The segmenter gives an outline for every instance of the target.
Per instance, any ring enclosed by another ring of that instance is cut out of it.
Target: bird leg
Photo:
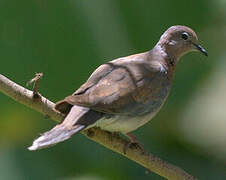
[[[138,147],[138,148],[142,150],[142,153],[144,153],[144,149],[142,144],[138,141],[136,137],[130,133],[126,133],[128,134],[124,134],[129,138],[130,141],[125,145],[124,144],[123,153],[126,154],[127,149],[132,146]]]

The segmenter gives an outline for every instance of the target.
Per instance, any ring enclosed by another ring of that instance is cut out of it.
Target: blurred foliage
[[[166,160],[185,169],[198,178],[209,180],[215,179],[220,180],[226,179],[226,145],[225,141],[226,133],[223,129],[219,135],[218,130],[226,126],[226,110],[220,110],[220,117],[217,110],[226,108],[225,86],[219,86],[226,81],[225,68],[221,68],[222,73],[216,73],[225,62],[226,30],[226,0],[174,1],[154,1],[142,0],[138,1],[104,0],[69,0],[65,1],[41,0],[0,0],[0,73],[24,86],[33,77],[35,72],[43,72],[44,76],[41,81],[39,91],[45,96],[54,101],[60,100],[78,88],[100,64],[115,58],[150,50],[158,40],[160,36],[169,26],[178,24],[187,25],[193,28],[199,36],[200,42],[208,51],[210,57],[206,58],[198,53],[191,53],[182,58],[178,65],[176,74],[170,96],[160,112],[151,122],[134,132],[147,149]],[[1,118],[0,125],[0,179],[9,180],[13,179],[22,180],[36,179],[61,180],[81,180],[152,179],[164,179],[153,173],[146,174],[145,169],[117,154],[112,152],[80,135],[76,135],[69,140],[54,147],[36,152],[30,152],[26,149],[38,135],[52,127],[56,123],[21,105],[0,93]],[[207,111],[213,115],[206,116]],[[205,99],[209,101],[200,101]]]

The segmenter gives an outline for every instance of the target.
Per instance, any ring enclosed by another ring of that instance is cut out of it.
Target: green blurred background
[[[62,0],[58,1],[48,0],[0,0],[0,73],[24,86],[33,77],[35,72],[44,72],[40,85],[40,93],[55,102],[70,94],[80,86],[89,76],[91,72],[101,64],[115,58],[146,51],[152,48],[162,34],[169,26],[178,24],[189,26],[195,30],[199,37],[201,43],[207,50],[209,54],[207,58],[198,53],[191,53],[182,58],[178,64],[172,90],[166,103],[160,112],[151,122],[133,133],[143,142],[145,148],[167,161],[179,166],[200,179],[211,180],[226,180],[226,60],[226,0],[216,0],[162,1],[139,0],[133,1],[123,0]],[[151,179],[160,180],[164,179],[153,173],[146,174],[144,168],[129,160],[89,140],[80,134],[73,137],[69,140],[54,147],[34,152],[30,152],[26,149],[39,134],[53,127],[56,123],[40,114],[12,100],[6,96],[0,93],[0,180],[122,180]]]

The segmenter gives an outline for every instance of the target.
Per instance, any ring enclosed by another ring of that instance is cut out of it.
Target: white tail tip
[[[52,129],[51,130],[46,132],[38,138],[33,142],[32,146],[28,147],[28,150],[32,151],[41,149],[49,147],[54,145],[60,142],[64,141],[68,139],[74,134],[80,131],[86,127],[83,125],[79,125],[72,129],[68,129],[67,127],[61,125],[57,125]]]

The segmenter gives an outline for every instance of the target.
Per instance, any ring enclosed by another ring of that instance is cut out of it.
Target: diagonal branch
[[[101,130],[97,128],[94,128],[81,132],[90,139],[126,157],[131,160],[136,162],[149,170],[154,172],[165,178],[172,180],[194,180],[195,178],[187,173],[182,169],[166,162],[162,160],[158,157],[148,152],[144,152],[140,149],[134,146],[129,147],[125,155],[123,152],[124,145],[128,143],[127,141],[118,136],[108,132]],[[10,97],[16,101],[29,107],[39,112],[48,116],[54,120],[58,121],[62,121],[63,115],[54,111],[53,108],[55,104],[46,98],[41,95],[40,98],[33,98],[33,92],[15,83],[4,76],[0,74],[0,91]]]

